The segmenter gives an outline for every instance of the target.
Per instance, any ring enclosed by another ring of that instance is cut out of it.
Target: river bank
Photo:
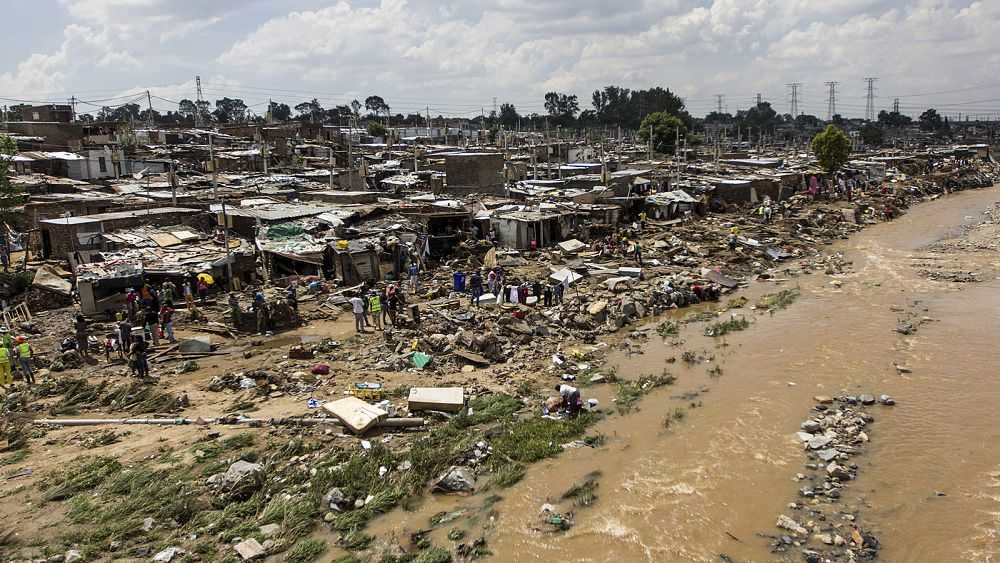
[[[875,226],[831,247],[853,262],[853,271],[833,276],[815,275],[784,283],[798,286],[803,296],[789,309],[755,318],[753,329],[726,335],[724,344],[703,336],[699,326],[682,327],[679,337],[685,344],[676,348],[651,337],[640,356],[617,352],[610,358],[620,374],[644,373],[667,366],[679,377],[675,387],[653,392],[633,415],[602,421],[594,430],[609,437],[605,448],[572,450],[530,468],[524,480],[504,494],[491,525],[490,544],[497,561],[531,561],[559,557],[582,561],[710,561],[723,554],[735,561],[776,560],[767,540],[756,535],[776,535],[775,518],[799,499],[800,484],[793,480],[803,465],[802,445],[795,434],[815,395],[890,393],[900,404],[876,412],[877,438],[857,463],[863,468],[843,502],[865,507],[864,516],[882,542],[881,558],[888,561],[987,561],[997,556],[998,432],[989,415],[1000,396],[993,382],[992,358],[1000,324],[991,312],[1000,303],[994,255],[976,251],[960,257],[981,273],[979,284],[932,280],[912,265],[929,255],[928,245],[958,237],[1000,198],[997,187],[955,194],[914,208],[902,218]],[[576,513],[575,527],[561,535],[541,535],[532,529],[540,507],[597,469],[601,471],[598,502]],[[930,319],[912,335],[895,330],[908,311]],[[677,360],[685,349],[716,358],[693,366]],[[391,514],[380,530],[400,529],[406,521],[419,521],[420,513],[393,518]],[[776,288],[766,281],[746,290],[750,301]],[[455,501],[432,498],[428,513],[448,509]],[[681,407],[684,418],[664,429],[664,418]],[[788,553],[789,560],[800,560],[800,553]]]

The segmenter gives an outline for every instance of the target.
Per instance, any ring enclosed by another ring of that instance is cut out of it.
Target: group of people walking
[[[357,332],[361,333],[365,332],[366,327],[372,327],[376,330],[383,330],[389,324],[396,326],[404,315],[407,305],[407,299],[404,287],[398,283],[392,283],[380,288],[365,289],[358,295],[349,299],[355,319],[355,327]],[[418,317],[414,313],[414,321],[418,322]]]

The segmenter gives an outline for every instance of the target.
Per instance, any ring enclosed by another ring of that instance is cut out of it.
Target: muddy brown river
[[[744,293],[749,297],[797,286],[803,294],[790,308],[768,315],[755,314],[752,328],[717,340],[703,336],[697,323],[682,329],[680,346],[671,346],[653,332],[641,355],[612,354],[620,376],[630,377],[667,370],[679,377],[677,384],[649,394],[635,413],[607,418],[594,429],[610,438],[604,447],[574,449],[530,468],[524,481],[502,492],[493,516],[455,525],[486,536],[495,561],[555,561],[618,562],[719,561],[722,553],[736,561],[801,561],[798,551],[774,555],[758,533],[775,534],[775,517],[787,511],[800,486],[792,479],[806,461],[795,434],[818,394],[890,394],[898,406],[875,408],[868,452],[856,459],[861,471],[846,493],[844,503],[862,506],[858,521],[882,540],[881,560],[895,562],[1000,561],[1000,341],[1000,283],[991,276],[980,283],[961,284],[932,281],[918,275],[914,266],[928,244],[956,235],[964,225],[980,222],[984,211],[1000,199],[1000,187],[954,194],[916,207],[897,221],[876,225],[828,249],[842,252],[855,264],[851,272],[831,277],[820,273],[753,285]],[[573,528],[556,536],[533,531],[541,504],[559,495],[592,471],[602,471],[595,505],[577,510]],[[377,534],[425,528],[429,514],[482,505],[484,495],[467,498],[429,498],[416,513],[395,512],[372,526]],[[910,336],[896,333],[897,320],[907,311],[931,319]],[[691,367],[666,361],[688,350],[715,357],[715,361]],[[994,252],[967,256],[968,270],[996,268],[1000,259]],[[685,408],[686,416],[664,429],[663,419],[675,408]],[[610,388],[588,388],[608,405]],[[912,373],[897,374],[894,363],[912,368]],[[722,375],[707,373],[718,364]],[[698,398],[679,396],[700,390]]]

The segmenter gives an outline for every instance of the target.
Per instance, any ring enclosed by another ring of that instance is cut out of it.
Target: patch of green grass
[[[466,535],[466,531],[456,528],[452,528],[448,533],[448,538],[450,541],[457,542],[462,540]]]
[[[250,433],[240,433],[220,440],[216,440],[197,443],[191,449],[192,452],[201,450],[202,454],[200,460],[212,460],[220,457],[223,453],[236,451],[251,447],[255,444],[255,436]]]
[[[657,328],[657,333],[664,339],[673,336],[677,336],[679,333],[679,322],[668,320],[660,324]]]
[[[412,563],[451,563],[453,559],[450,552],[442,548],[435,547],[431,547],[420,552],[412,561]]]
[[[358,551],[363,550],[370,546],[374,539],[374,537],[359,531],[352,531],[339,536],[338,544],[344,548],[351,551]]]
[[[7,456],[0,460],[0,466],[13,465],[21,462],[25,460],[29,453],[27,449],[23,449],[16,451],[13,455]]]
[[[683,408],[677,408],[672,409],[664,419],[662,424],[665,429],[669,429],[674,423],[682,421],[685,417],[686,413]]]
[[[744,317],[739,317],[713,323],[705,327],[704,332],[705,336],[714,337],[722,336],[731,332],[740,331],[744,330],[750,327],[750,321]]]
[[[634,381],[620,381],[617,385],[616,403],[619,413],[623,414],[633,409],[638,401],[647,393],[656,388],[667,385],[673,385],[676,381],[676,377],[665,371],[660,375],[645,375]]]
[[[177,407],[176,397],[153,386],[137,381],[112,387],[106,381],[98,384],[91,384],[87,380],[81,378],[68,380],[51,388],[46,388],[44,392],[54,394],[62,393],[62,397],[50,410],[50,415],[78,414],[81,408],[94,409],[101,407],[107,407],[114,411],[125,411],[136,414],[143,414],[175,411]]]
[[[773,294],[768,294],[761,297],[756,305],[760,308],[772,311],[784,309],[791,305],[800,295],[800,291],[797,289],[785,289]]]
[[[99,457],[95,458],[85,458],[74,461],[72,466],[64,471],[49,475],[39,483],[39,487],[45,492],[43,498],[47,501],[57,501],[67,499],[81,492],[93,490],[107,479],[121,470],[121,465],[117,460],[107,457]]]
[[[326,550],[326,542],[315,539],[301,539],[292,546],[285,555],[284,561],[287,563],[311,563],[320,557]]]
[[[337,558],[331,561],[331,563],[363,563],[360,559],[353,555],[348,555]],[[394,563],[398,560],[394,557],[390,560]]]
[[[317,500],[310,495],[303,497],[284,498],[284,496],[280,496],[271,500],[264,509],[260,516],[260,524],[281,524],[283,534],[287,539],[292,540],[304,537],[312,530],[316,523],[316,519],[320,512]]]
[[[505,423],[499,429],[491,444],[494,450],[491,460],[505,460],[526,463],[532,463],[556,455],[562,451],[561,444],[571,441],[581,436],[590,425],[597,420],[597,415],[586,411],[580,413],[576,418],[555,420],[543,418],[531,418]]]
[[[572,500],[574,504],[579,507],[589,506],[595,503],[597,499],[596,490],[598,486],[598,481],[602,474],[599,470],[587,475],[582,483],[575,484],[562,495],[562,500]]]
[[[492,422],[509,416],[519,411],[524,406],[522,402],[516,398],[505,394],[491,394],[487,395],[481,395],[469,402],[469,409],[473,413],[465,417],[465,425],[474,425],[488,422]]]
[[[505,462],[507,463],[497,464],[493,469],[493,475],[490,481],[490,485],[502,488],[506,488],[512,486],[522,480],[526,472],[526,468],[523,464],[516,462]]]

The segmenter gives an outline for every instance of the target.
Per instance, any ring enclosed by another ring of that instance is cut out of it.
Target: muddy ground
[[[566,304],[548,311],[528,310],[524,322],[511,318],[511,308],[492,308],[468,322],[454,317],[469,310],[468,299],[447,292],[448,267],[426,277],[424,328],[355,336],[350,314],[320,304],[325,297],[301,302],[305,326],[270,337],[210,333],[219,355],[198,358],[182,371],[183,357],[152,365],[158,382],[113,395],[130,383],[124,365],[104,362],[41,376],[41,390],[7,398],[5,433],[17,443],[2,455],[0,548],[6,559],[31,558],[145,561],[171,547],[179,548],[173,560],[238,560],[232,545],[253,537],[273,560],[307,561],[349,556],[380,561],[472,559],[492,555],[498,560],[522,560],[541,545],[564,545],[582,557],[594,547],[579,530],[619,539],[646,532],[628,525],[638,512],[621,512],[620,491],[642,491],[650,500],[701,489],[680,480],[646,482],[639,473],[610,486],[637,450],[660,451],[649,442],[631,443],[633,427],[646,425],[648,436],[682,436],[716,383],[724,383],[740,367],[724,363],[760,324],[771,326],[796,305],[801,279],[811,279],[816,293],[838,292],[858,274],[838,249],[825,246],[860,229],[837,211],[844,203],[800,201],[788,217],[765,226],[738,212],[675,228],[651,226],[641,236],[646,261],[645,280],[609,290],[598,277],[586,278],[567,294]],[[167,416],[193,419],[238,414],[261,419],[316,415],[306,401],[340,399],[359,381],[383,382],[389,402],[406,416],[406,387],[463,385],[479,411],[456,420],[430,416],[427,430],[365,436],[366,444],[335,429],[229,425],[42,427],[29,422],[47,416],[78,417]],[[964,284],[994,279],[996,226],[991,212],[948,237],[928,241],[906,258],[926,283]],[[672,310],[656,292],[664,278],[676,284],[704,279],[703,267],[717,267],[751,288],[711,303]],[[539,420],[540,405],[563,375],[568,373],[599,406],[586,419],[572,422]],[[751,508],[732,532],[750,560],[770,552],[774,543],[753,534],[781,536],[772,524],[782,510]],[[467,502],[428,494],[425,482],[453,464],[472,466],[481,484]],[[742,559],[741,550],[692,539],[697,545],[658,547],[643,541],[636,560],[700,559],[711,554]],[[248,490],[222,490],[206,482],[240,460],[261,464],[263,476]],[[43,331],[34,341],[52,357],[71,310],[41,312],[34,321]],[[747,245],[730,254],[724,238],[734,224],[745,237],[782,248],[791,256],[780,263],[767,260],[760,249]],[[575,259],[541,252],[510,268],[517,276],[532,280],[547,274],[549,265]],[[790,481],[798,474],[786,446],[781,455],[757,452],[771,471]],[[210,389],[214,377],[230,381],[261,369],[271,374],[249,389]],[[426,370],[417,370],[404,357],[416,337],[418,348],[436,357]],[[177,337],[203,336],[216,325],[184,321],[182,312]],[[333,483],[346,490],[351,502],[334,510],[325,497]],[[288,359],[292,346],[317,348],[312,360]],[[744,416],[738,415],[732,434],[751,451],[754,436],[738,432]],[[487,356],[488,365],[475,363],[453,353],[459,348]],[[897,323],[926,316],[913,307],[897,312]],[[223,307],[204,307],[210,321],[225,322]],[[678,519],[663,508],[653,530]],[[96,396],[65,385],[80,378]],[[592,260],[632,266],[625,256]],[[312,365],[328,364],[329,375],[311,375]],[[813,403],[798,401],[800,423]],[[554,366],[554,353],[563,353],[569,365]],[[607,514],[601,533],[593,514]],[[557,461],[529,467],[565,450]],[[799,502],[792,488],[781,503]],[[799,385],[799,381],[770,382],[777,387]],[[930,189],[912,201],[938,196]],[[739,463],[738,452],[729,452],[728,463]]]

